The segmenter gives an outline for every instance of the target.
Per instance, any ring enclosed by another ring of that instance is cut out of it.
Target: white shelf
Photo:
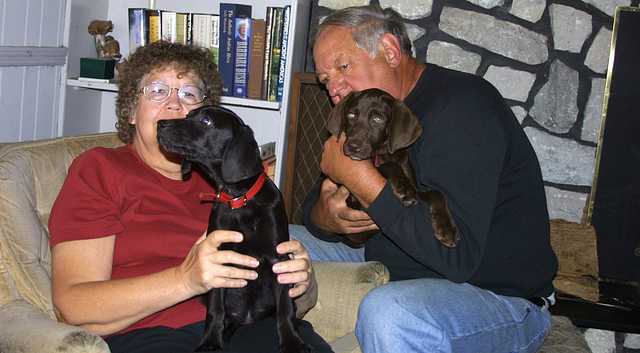
[[[272,110],[280,110],[280,102],[276,102],[260,100],[240,98],[235,97],[221,96],[221,104],[239,106],[263,109]],[[86,81],[73,78],[71,79],[67,79],[67,85],[69,86],[104,91],[116,92],[118,89],[117,84],[112,82],[107,83]]]
[[[118,89],[116,84],[111,82],[109,83],[97,82],[89,81],[85,81],[73,78],[67,80],[67,84],[68,86],[85,88],[106,91],[111,91],[116,92]]]

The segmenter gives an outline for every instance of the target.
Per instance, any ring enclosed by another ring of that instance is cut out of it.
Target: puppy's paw
[[[451,215],[445,210],[433,210],[431,215],[434,232],[434,236],[445,246],[451,248],[456,246],[458,241],[460,238],[457,228],[453,222]]]
[[[280,353],[311,353],[314,351],[309,346],[300,341],[299,343],[286,345],[288,346],[287,347],[281,346],[280,349]]]
[[[200,346],[195,350],[194,349],[194,353],[202,352],[203,353],[207,353],[211,352],[222,351],[222,346],[210,345],[204,344]]]
[[[222,351],[223,347],[223,343],[221,339],[222,338],[216,339],[212,337],[213,338],[208,338],[203,341],[200,345],[194,352],[209,352]]]
[[[415,196],[410,196],[406,195],[408,196],[404,196],[401,200],[402,205],[405,207],[409,207],[413,206],[417,204],[417,198],[416,200]]]

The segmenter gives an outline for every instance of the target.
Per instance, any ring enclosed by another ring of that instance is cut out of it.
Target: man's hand
[[[349,208],[346,204],[346,200],[349,195],[349,191],[343,186],[339,186],[328,178],[323,181],[319,198],[312,210],[311,217],[313,223],[320,228],[326,231],[339,234],[349,234],[378,229],[374,221],[370,218],[368,214],[362,211]]]
[[[343,133],[339,139],[333,136],[329,137],[324,144],[324,148],[320,165],[322,172],[330,178],[334,183],[344,185],[359,201],[366,209],[372,203],[385,186],[386,180],[380,173],[370,160],[354,160],[347,156],[343,152],[343,146],[346,140],[346,138]]]

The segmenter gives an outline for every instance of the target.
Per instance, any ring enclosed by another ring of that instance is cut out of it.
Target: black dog
[[[291,286],[278,283],[271,267],[276,263],[288,259],[287,255],[277,254],[275,249],[279,243],[289,240],[288,225],[282,195],[273,182],[265,176],[257,144],[252,131],[239,117],[229,110],[215,106],[204,106],[190,112],[185,119],[158,121],[158,141],[164,150],[183,156],[182,175],[190,173],[192,163],[201,170],[218,193],[208,198],[214,202],[209,221],[208,232],[220,229],[239,231],[245,236],[242,243],[226,243],[220,246],[220,250],[231,250],[254,257],[260,262],[257,280],[250,281],[245,288],[223,289],[212,289],[208,294],[207,312],[204,336],[199,350],[219,350],[239,326],[249,324],[268,316],[276,316],[281,353],[293,353],[310,352],[298,334],[295,324],[296,305],[287,293]]]
[[[368,89],[358,92],[352,92],[335,107],[327,123],[327,129],[335,136],[345,133],[346,139],[343,149],[344,154],[355,160],[363,160],[372,159],[379,171],[390,183],[396,196],[402,201],[403,206],[408,207],[416,204],[419,198],[428,204],[435,237],[446,247],[455,247],[459,237],[443,194],[437,190],[417,191],[414,171],[410,163],[407,148],[417,140],[422,133],[422,128],[417,118],[402,102],[380,89]],[[347,235],[352,245],[360,245],[367,241],[376,231]],[[350,208],[363,209],[356,198],[350,195],[347,201]]]

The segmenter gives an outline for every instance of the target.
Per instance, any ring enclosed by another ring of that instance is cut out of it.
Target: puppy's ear
[[[228,143],[223,155],[221,168],[222,178],[226,183],[235,183],[253,176],[263,171],[262,160],[261,162],[258,146],[253,136],[252,130],[246,126],[241,126],[235,130],[233,138]]]
[[[407,147],[414,143],[422,134],[422,128],[420,123],[417,118],[413,113],[402,101],[396,100],[393,107],[392,114],[392,119],[390,127],[388,149],[391,154],[399,150]]]
[[[181,173],[184,181],[185,180],[186,180],[192,169],[192,165],[190,161],[189,161],[185,158],[183,158],[181,164]]]
[[[353,93],[351,93],[339,102],[333,109],[327,121],[326,127],[329,132],[336,137],[339,137],[342,131],[342,128],[345,110],[344,109],[348,100],[352,97]]]

